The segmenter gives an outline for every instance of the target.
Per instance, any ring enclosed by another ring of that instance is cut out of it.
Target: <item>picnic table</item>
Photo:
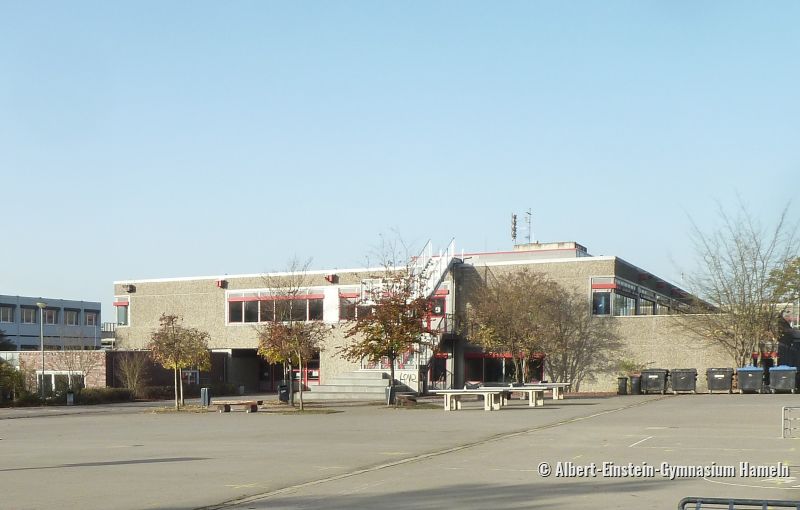
[[[571,386],[571,383],[567,382],[550,383],[542,382],[537,383],[527,383],[523,386],[540,387],[546,389],[552,390],[552,400],[560,400],[564,399],[564,393],[565,389]]]
[[[461,403],[464,396],[473,395],[483,396],[484,408],[485,411],[491,411],[498,410],[507,405],[512,392],[517,392],[526,393],[530,407],[542,406],[544,402],[544,394],[545,388],[530,386],[483,386],[475,388],[471,388],[444,390],[436,390],[431,393],[444,395],[444,411],[450,411],[462,409]]]

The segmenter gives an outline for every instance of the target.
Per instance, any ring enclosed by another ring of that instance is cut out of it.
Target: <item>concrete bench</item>
[[[232,408],[239,407],[243,408],[248,413],[258,411],[258,406],[263,405],[263,400],[239,400],[237,401],[212,401],[211,406],[216,408],[220,413],[227,412],[231,412]]]

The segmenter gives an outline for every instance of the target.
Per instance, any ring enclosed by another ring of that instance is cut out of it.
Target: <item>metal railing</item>
[[[681,500],[678,505],[678,510],[699,510],[703,509],[707,510],[716,509],[720,510],[724,509],[733,510],[766,510],[776,508],[791,508],[800,510],[800,501],[777,500],[738,499],[718,498],[708,498],[688,497]]]
[[[800,407],[794,407],[784,406],[782,409],[782,438],[789,438],[800,439]]]

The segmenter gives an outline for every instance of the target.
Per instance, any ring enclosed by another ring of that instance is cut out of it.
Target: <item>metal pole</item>
[[[41,399],[44,400],[44,391],[45,359],[44,350],[43,327],[44,324],[43,319],[43,310],[47,305],[43,302],[37,302],[36,304],[40,311],[40,337],[41,359],[41,367],[40,394]]]

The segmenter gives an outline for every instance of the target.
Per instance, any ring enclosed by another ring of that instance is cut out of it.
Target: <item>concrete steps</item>
[[[386,397],[385,389],[389,384],[389,374],[377,371],[353,371],[331,379],[328,383],[323,385],[311,386],[309,391],[304,391],[304,398],[310,401],[319,400],[350,400],[373,401],[384,401]],[[409,388],[396,382],[395,389],[400,392],[409,390]]]

